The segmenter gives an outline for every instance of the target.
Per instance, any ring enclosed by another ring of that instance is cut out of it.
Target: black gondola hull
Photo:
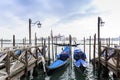
[[[62,65],[55,68],[49,68],[48,66],[46,67],[47,73],[48,76],[53,75],[51,74],[55,73],[68,66],[70,63],[69,59],[65,62],[67,63],[62,64]]]

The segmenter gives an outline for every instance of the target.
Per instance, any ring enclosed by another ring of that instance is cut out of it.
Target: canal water
[[[39,73],[38,77],[35,77],[31,76],[27,79],[29,80],[113,80],[112,75],[111,73],[109,78],[102,78],[102,77],[99,79],[98,79],[97,74],[97,72],[94,73],[92,64],[90,63],[87,68],[85,72],[82,74],[78,73],[74,68],[72,65],[72,69],[70,65],[63,69],[57,72],[56,72],[50,76],[44,75],[44,73],[42,69],[39,69]]]
[[[85,49],[87,57],[88,66],[86,70],[83,74],[78,73],[74,68],[73,63],[74,62],[73,58],[71,64],[73,65],[69,65],[65,68],[57,72],[56,72],[50,76],[44,75],[44,74],[43,70],[40,70],[39,68],[39,76],[37,77],[30,76],[28,79],[29,80],[98,80],[98,79],[97,75],[97,71],[95,72],[94,70],[93,72],[93,67],[92,63],[89,62],[89,46],[86,46],[86,49]],[[106,79],[107,78],[102,78],[102,76],[99,80],[113,80],[111,72],[110,75],[109,73],[110,77]],[[61,52],[61,48],[63,47],[57,47],[58,53]],[[78,46],[83,50],[83,45]],[[91,53],[93,53],[93,48],[91,48]],[[72,53],[74,49],[74,48],[73,46],[72,49]]]

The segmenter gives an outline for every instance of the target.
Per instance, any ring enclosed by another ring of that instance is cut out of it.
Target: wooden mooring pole
[[[70,49],[70,64],[72,70],[72,48],[71,43],[72,45],[72,39],[71,35],[69,35],[69,39]]]
[[[57,56],[57,44],[55,47],[55,56]],[[56,45],[57,43],[57,37],[55,38],[56,40]]]
[[[43,53],[43,49],[44,43],[43,45],[44,40],[42,36],[41,42],[42,46],[42,55],[44,55]]]
[[[1,40],[1,49],[3,46],[3,37]]]
[[[46,40],[44,39],[43,51],[44,58],[46,59]]]
[[[35,66],[33,70],[33,74],[31,74],[35,77],[39,76],[38,75],[38,63],[37,65],[38,61],[38,53],[36,48],[36,54],[35,52],[36,56],[36,59]]]
[[[98,61],[99,59],[98,64],[98,78],[100,78],[101,70],[100,58],[101,54],[101,46],[100,33],[100,29],[101,19],[102,18],[98,17]]]
[[[120,78],[120,72],[119,68],[120,58],[120,50],[118,50],[117,53],[117,67],[116,65],[117,71],[117,78]]]
[[[15,35],[13,35],[13,46],[15,46]]]
[[[6,71],[8,75],[7,79],[5,80],[10,80],[10,51],[7,51],[7,55],[5,61]]]
[[[84,38],[84,50],[83,48],[85,54],[85,36]]]
[[[35,46],[37,46],[37,37],[35,32]]]
[[[27,54],[28,56],[28,51],[26,49],[25,56],[25,77],[29,76],[28,75],[28,58]]]
[[[23,37],[23,47],[25,44],[25,39]]]
[[[89,62],[91,62],[91,35],[89,38]]]
[[[35,44],[36,48],[35,46],[36,52],[35,50],[36,59],[35,66],[33,70],[33,74],[31,74],[35,77],[38,76],[38,52],[37,41],[37,37],[35,32]]]
[[[95,72],[96,60],[96,54],[95,56],[96,50],[96,33],[94,36],[94,42],[93,55],[93,71]]]
[[[53,42],[53,33],[51,29],[51,36],[52,48],[52,58],[54,62],[54,53]]]
[[[51,62],[50,55],[50,36],[48,36],[48,65],[50,65],[50,60]]]

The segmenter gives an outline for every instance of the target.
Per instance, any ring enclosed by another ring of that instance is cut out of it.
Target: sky
[[[42,25],[41,24],[41,28],[38,28],[37,25],[32,25],[31,28],[32,35],[32,39],[34,39],[35,32],[37,33],[37,37],[46,37],[50,36],[51,29],[53,31],[53,35],[57,35],[59,34],[67,36],[72,35],[70,36],[76,37],[79,39],[83,39],[83,37],[85,37],[89,38],[89,36],[92,36],[93,37],[96,32],[97,35],[97,27],[98,29],[97,22],[98,16],[101,17],[102,21],[105,22],[104,26],[100,27],[100,33],[101,37],[119,37],[120,35],[120,26],[119,22],[120,16],[120,4],[119,6],[120,0],[4,0],[0,1],[0,38],[7,39],[12,39],[12,36],[15,35],[17,39],[22,39],[26,37],[28,40],[29,32],[29,24],[28,20],[31,19],[33,24],[34,23],[37,21],[40,21]]]

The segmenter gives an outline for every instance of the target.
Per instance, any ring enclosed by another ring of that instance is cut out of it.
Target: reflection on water
[[[75,75],[75,80],[86,80],[86,74],[79,73],[76,69],[74,69]]]
[[[38,77],[34,77],[33,79],[28,78],[30,79],[27,80],[113,80],[111,73],[109,78],[102,78],[102,77],[99,79],[98,79],[96,75],[97,75],[97,72],[94,73],[93,71],[93,67],[92,64],[89,64],[89,65],[85,72],[83,73],[78,73],[74,68],[74,66],[71,67],[70,65],[62,69],[57,72],[56,72],[50,76],[44,75],[44,74],[43,70],[39,70],[39,76]]]
[[[64,68],[57,72],[56,72],[50,76],[45,75],[43,74],[43,70],[39,70],[39,76],[37,77],[33,77],[35,78],[31,80],[97,80],[97,78],[94,74],[93,76],[93,71],[92,66],[90,63],[88,67],[86,70],[83,74],[77,72],[74,68],[74,66],[72,66],[72,69],[70,65]]]
[[[65,76],[67,71],[67,67],[63,67],[65,68],[61,69],[57,72],[56,72],[50,76],[49,75],[50,79],[48,80],[57,80],[55,79],[60,80],[65,80]]]

